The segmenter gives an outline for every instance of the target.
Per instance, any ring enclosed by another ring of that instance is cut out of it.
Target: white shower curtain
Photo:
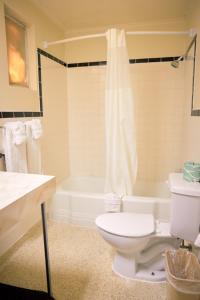
[[[106,139],[106,169],[105,192],[107,193],[112,192],[121,195],[133,195],[133,186],[136,176],[137,168],[136,145],[134,115],[133,100],[129,69],[129,60],[126,45],[125,34],[124,30],[111,29],[106,32],[107,42],[107,58],[106,81],[105,106],[105,117]]]

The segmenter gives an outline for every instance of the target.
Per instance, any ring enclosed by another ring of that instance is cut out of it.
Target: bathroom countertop
[[[34,193],[37,198],[40,198],[39,202],[41,203],[47,200],[47,196],[46,193],[48,189],[48,194],[52,194],[53,190],[55,190],[55,185],[56,185],[54,176],[41,175],[35,174],[14,173],[12,172],[0,172],[0,210],[2,210],[8,206],[14,203],[18,200],[29,197],[33,198],[32,197]]]
[[[20,228],[20,226],[25,220],[30,218],[37,213],[38,209],[41,204],[41,212],[43,228],[43,234],[45,253],[45,260],[47,283],[47,287],[49,296],[53,295],[52,294],[50,275],[49,259],[48,250],[48,240],[46,232],[47,228],[45,207],[44,202],[48,201],[53,195],[55,191],[56,187],[56,181],[54,176],[50,176],[35,174],[14,173],[10,172],[0,172],[0,236],[7,232],[14,230],[15,227]]]

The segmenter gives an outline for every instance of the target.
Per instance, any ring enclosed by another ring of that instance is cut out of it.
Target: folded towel
[[[19,122],[9,122],[4,125],[5,128],[9,128],[11,130],[12,134],[12,140],[13,144],[18,145],[19,145],[25,142],[26,140],[26,135],[25,126],[22,122],[18,121]]]
[[[199,232],[198,236],[197,236],[195,241],[194,244],[196,247],[200,247],[200,234]]]
[[[186,162],[185,164],[184,162],[183,177],[184,179],[189,182],[200,182],[200,163],[190,162]]]
[[[104,198],[105,211],[108,212],[120,212],[121,208],[121,202],[122,196],[120,196],[116,194],[112,193],[109,193],[105,195]]]
[[[4,123],[3,138],[3,145],[5,156],[6,170],[12,172],[20,172],[27,173],[27,167],[26,146],[26,137],[24,124],[21,122],[9,122],[5,124]]]
[[[40,174],[42,173],[41,151],[41,147],[40,138],[42,134],[42,126],[40,120],[34,119],[25,123],[26,127],[27,141],[27,155],[28,167],[28,171],[29,173]]]
[[[39,119],[34,119],[30,121],[26,122],[28,123],[29,122],[30,126],[31,126],[32,136],[35,139],[39,139],[42,135],[43,132],[41,122]]]

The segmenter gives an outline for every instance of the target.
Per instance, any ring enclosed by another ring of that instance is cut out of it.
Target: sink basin
[[[56,177],[52,176],[33,174],[15,173],[11,172],[0,172],[0,210],[9,205],[22,198],[26,195],[32,194],[38,190],[40,188],[41,190],[41,188],[46,190],[45,187],[53,185],[54,189],[55,187],[55,178]]]

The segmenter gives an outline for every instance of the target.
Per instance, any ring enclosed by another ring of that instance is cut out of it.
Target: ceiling
[[[133,24],[137,22],[149,22],[167,19],[181,18],[185,16],[187,9],[187,2],[192,0],[29,0],[32,2],[44,12],[55,23],[62,29],[67,32],[78,30],[116,25],[117,24]]]

